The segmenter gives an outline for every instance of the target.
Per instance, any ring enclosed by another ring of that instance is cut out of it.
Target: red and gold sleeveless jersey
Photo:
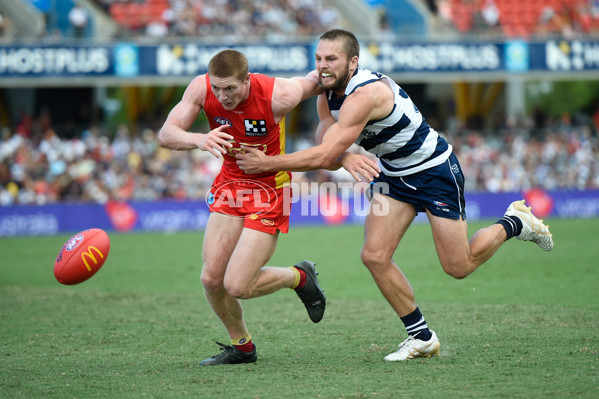
[[[239,169],[236,163],[235,154],[241,151],[241,145],[258,147],[268,156],[285,154],[285,126],[284,117],[279,123],[275,123],[272,108],[272,97],[275,78],[259,74],[250,74],[250,93],[248,98],[231,111],[225,110],[211,90],[210,79],[206,73],[206,80],[207,90],[204,108],[211,129],[215,129],[221,125],[230,124],[229,128],[225,131],[233,136],[233,147],[227,149],[227,154],[223,156],[224,160],[218,180],[258,180],[274,188],[279,188],[288,184],[291,180],[291,172],[271,172],[255,175],[250,175]]]

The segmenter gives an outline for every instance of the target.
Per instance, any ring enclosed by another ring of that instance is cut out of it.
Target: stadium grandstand
[[[63,41],[69,38],[141,38],[190,37],[201,40],[218,38],[227,42],[252,39],[265,40],[286,40],[300,36],[313,37],[331,26],[346,25],[358,33],[375,35],[386,34],[408,37],[413,36],[480,35],[493,37],[524,38],[554,36],[569,38],[599,33],[599,1],[595,0],[390,0],[303,0],[299,1],[283,0],[252,1],[241,0],[19,0],[0,4],[0,36],[4,41],[16,38],[34,38],[49,41]]]
[[[335,26],[353,30],[363,43],[361,60],[367,66],[390,75],[409,92],[433,127],[451,138],[467,177],[467,190],[477,192],[516,192],[538,187],[548,190],[576,190],[599,189],[599,84],[599,0],[296,0],[18,0],[0,3],[0,206],[65,202],[152,201],[165,198],[202,200],[219,166],[218,161],[202,152],[175,153],[158,147],[156,131],[192,76],[205,72],[202,61],[217,48],[236,46],[250,54],[250,69],[284,77],[307,72],[311,67],[311,47],[320,33]],[[289,116],[289,151],[311,144],[315,123],[314,101],[309,100]],[[298,180],[349,179],[347,173],[296,173]],[[558,94],[565,102],[556,104]],[[134,56],[136,63],[124,63]]]

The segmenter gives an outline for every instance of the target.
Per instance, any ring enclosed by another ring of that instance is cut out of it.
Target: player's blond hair
[[[215,77],[224,78],[234,77],[243,82],[249,73],[248,61],[244,54],[236,50],[231,49],[227,49],[221,51],[212,57],[208,65],[208,74]]]

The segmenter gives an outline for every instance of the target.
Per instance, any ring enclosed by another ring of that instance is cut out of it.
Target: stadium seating
[[[145,27],[150,21],[160,21],[164,11],[170,8],[169,0],[147,0],[146,2],[140,3],[115,3],[110,6],[109,11],[110,14],[116,22],[127,29],[138,30]]]
[[[161,22],[169,27],[169,36],[221,36],[226,25],[226,33],[243,37],[261,36],[271,33],[283,33],[289,36],[318,33],[329,28],[336,23],[338,12],[332,8],[324,6],[322,2],[318,1],[299,3],[292,2],[289,9],[281,2],[271,0],[259,3],[230,1],[226,2],[192,2],[179,2],[167,0],[145,0],[132,2],[114,2],[108,9],[109,14],[123,29],[124,33],[143,33],[150,22]],[[172,15],[172,20],[167,20],[167,14]]]
[[[525,1],[517,0],[448,0],[451,13],[451,19],[456,29],[463,34],[474,33],[474,24],[475,17],[488,5],[494,3],[499,13],[499,23],[502,33],[509,38],[528,38],[537,34],[543,35],[556,34],[568,35],[574,32],[583,33],[590,33],[594,31],[599,31],[599,17],[593,16],[589,9],[589,2],[585,0],[529,0]]]

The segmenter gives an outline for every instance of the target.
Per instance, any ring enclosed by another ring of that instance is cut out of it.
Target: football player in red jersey
[[[275,250],[279,232],[288,232],[289,213],[285,212],[284,191],[292,179],[289,172],[269,172],[257,175],[246,175],[236,164],[235,154],[243,150],[241,146],[258,148],[269,156],[285,153],[285,115],[302,101],[321,92],[315,70],[305,77],[277,78],[249,72],[247,59],[241,52],[229,49],[217,53],[209,63],[207,74],[198,76],[189,84],[180,102],[172,109],[159,133],[160,145],[173,150],[186,150],[201,149],[223,159],[223,165],[211,188],[208,200],[211,212],[205,231],[202,255],[203,265],[201,279],[204,290],[211,307],[223,323],[231,339],[231,345],[220,344],[222,352],[201,362],[200,365],[234,364],[255,362],[257,358],[256,349],[244,321],[240,299],[247,299],[269,294],[283,288],[293,288],[304,304],[312,321],[316,323],[322,319],[325,309],[326,299],[318,284],[314,262],[303,261],[291,267],[265,267]],[[209,133],[193,133],[189,131],[201,111],[205,112],[211,129]]]

